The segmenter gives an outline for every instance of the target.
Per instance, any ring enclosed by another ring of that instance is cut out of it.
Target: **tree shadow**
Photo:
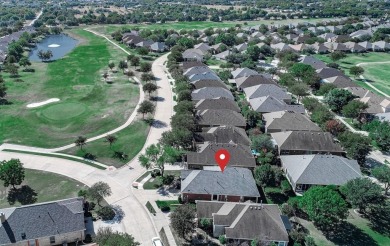
[[[98,160],[97,159],[97,156],[91,153],[88,153],[88,152],[84,154],[83,158],[87,160],[94,161]]]
[[[151,96],[151,101],[162,102],[166,100],[162,97],[158,96],[153,96],[152,98]]]
[[[152,127],[157,128],[163,128],[167,127],[167,124],[165,122],[158,120],[153,120],[153,122],[151,124]]]
[[[13,103],[5,99],[0,99],[0,105],[12,105]]]
[[[18,202],[23,205],[34,204],[37,200],[37,194],[34,189],[33,189],[27,185],[24,185],[19,188],[13,188],[8,192],[7,201],[8,201],[10,205],[14,205],[17,201]]]
[[[128,159],[128,155],[121,151],[114,151],[113,158],[118,159],[123,161]]]
[[[365,217],[370,221],[370,225],[371,229],[379,233],[388,237],[390,236],[390,205],[388,204],[384,206],[378,206],[375,208],[371,210],[371,212]]]
[[[324,234],[327,239],[331,241],[337,245],[351,246],[362,245],[368,245],[373,246],[378,245],[376,241],[375,241],[367,234],[362,230],[354,225],[346,221],[343,221],[331,231],[323,231]]]

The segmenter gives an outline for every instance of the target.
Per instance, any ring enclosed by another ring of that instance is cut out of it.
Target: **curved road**
[[[81,163],[64,159],[25,154],[0,151],[0,160],[7,160],[11,158],[19,158],[24,164],[26,168],[28,168],[56,173],[73,178],[89,186],[98,181],[103,181],[108,183],[112,190],[112,195],[106,199],[111,205],[119,205],[124,212],[124,216],[120,223],[121,230],[133,235],[142,245],[150,245],[152,237],[157,236],[157,230],[149,213],[143,203],[142,205],[134,194],[131,186],[133,181],[145,171],[140,165],[136,156],[126,167],[115,170],[100,170]],[[151,128],[143,150],[139,153],[143,153],[145,148],[150,145],[157,142],[163,132],[170,129],[170,118],[173,112],[173,107],[174,103],[171,88],[164,66],[168,53],[153,62],[152,67],[152,71],[157,80],[157,84],[159,88],[157,92],[159,99],[156,104],[155,123]]]

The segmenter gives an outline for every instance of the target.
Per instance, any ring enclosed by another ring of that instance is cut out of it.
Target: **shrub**
[[[281,188],[283,193],[285,193],[285,194],[290,192],[292,190],[290,184],[287,180],[283,180],[281,183]]]
[[[115,211],[111,208],[113,207],[108,206],[104,206],[106,207],[103,207],[97,211],[97,213],[102,219],[103,220],[112,220],[115,216]]]
[[[172,175],[166,175],[168,176],[163,176],[162,179],[162,183],[165,185],[169,185],[173,182],[174,178],[174,176]]]
[[[183,201],[181,195],[179,195],[178,198],[178,202],[181,204],[183,204]]]
[[[80,197],[85,197],[83,198],[87,197],[87,190],[79,190],[78,193],[79,198]]]
[[[285,215],[288,215],[286,216],[290,217],[294,216],[294,210],[293,206],[292,206],[287,203],[283,203],[285,204],[282,204],[281,208],[281,212]]]
[[[220,235],[218,239],[221,244],[226,244],[226,240],[227,242],[225,235],[221,235],[221,237]]]
[[[315,240],[311,237],[310,236],[306,236],[305,239],[305,245],[308,246],[316,246]]]
[[[169,212],[170,211],[170,207],[166,205],[165,205],[160,208],[162,212]]]
[[[207,229],[211,228],[212,224],[212,220],[207,218],[201,218],[200,220],[200,224],[202,228]]]

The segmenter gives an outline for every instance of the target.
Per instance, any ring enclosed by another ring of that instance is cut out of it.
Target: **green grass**
[[[26,169],[25,172],[25,179],[21,185],[26,185],[24,189],[18,189],[14,196],[7,197],[11,188],[6,188],[1,185],[0,190],[1,197],[0,202],[0,208],[15,206],[19,206],[23,204],[37,203],[76,197],[79,190],[86,186],[85,185],[73,179],[60,175],[48,172]],[[10,204],[8,200],[16,202]],[[21,186],[16,187],[20,188]]]
[[[42,153],[25,151],[8,149],[1,150],[3,151],[19,153],[29,154],[42,156],[53,157],[58,158],[65,159],[82,163],[103,170],[107,169],[99,165],[97,165],[89,161],[85,160],[81,160],[79,159],[66,156],[56,155],[57,154]]]
[[[72,36],[78,36],[81,43],[63,58],[49,63],[33,62],[32,67],[37,72],[33,73],[20,72],[20,78],[24,82],[17,82],[6,73],[2,73],[8,88],[7,99],[13,104],[9,105],[0,105],[0,142],[8,142],[39,147],[57,147],[72,143],[76,137],[82,135],[88,137],[95,136],[117,127],[125,122],[134,109],[139,97],[139,86],[129,82],[127,77],[120,72],[113,74],[114,78],[112,84],[105,83],[102,77],[103,73],[109,70],[107,65],[111,60],[117,65],[119,61],[125,59],[126,55],[119,49],[104,39],[81,29],[68,30]],[[58,102],[35,108],[25,108],[28,103],[44,101],[51,98],[60,98]]]
[[[111,149],[108,142],[104,138],[94,141],[87,143],[83,150],[76,146],[66,150],[62,151],[62,153],[84,157],[88,153],[94,156],[96,161],[103,163],[107,165],[112,165],[116,167],[122,166],[128,162],[137,155],[144,145],[147,137],[148,132],[150,127],[145,121],[141,120],[134,122],[129,126],[113,135],[117,137],[117,141],[112,144]],[[117,155],[115,155],[115,152],[119,153],[120,152],[126,155],[126,158],[121,158]]]
[[[156,203],[158,208],[169,207],[169,210],[172,211],[176,209],[176,207],[180,205],[178,201],[176,200],[166,200],[160,201],[162,200],[157,200]]]
[[[148,181],[144,183],[143,188],[143,189],[148,190],[153,189],[157,189],[161,187],[163,185],[161,176],[157,176],[156,178],[152,178],[148,180]],[[181,172],[180,170],[177,170],[173,171],[166,171],[164,172],[164,176],[171,175],[176,176],[174,177],[179,177]]]
[[[145,205],[148,210],[151,214],[156,215],[156,211],[155,210],[149,201],[147,201],[146,205]]]
[[[369,52],[371,53],[355,54],[347,54],[347,57],[337,62],[340,66],[344,73],[354,80],[354,82],[363,87],[372,91],[377,94],[379,93],[374,90],[362,81],[357,79],[349,73],[349,68],[356,65],[360,63],[381,62],[390,62],[390,54],[382,52]],[[386,93],[386,94],[390,94],[390,84],[388,81],[390,74],[390,63],[388,64],[374,64],[370,65],[366,64],[361,65],[365,70],[363,75],[367,80],[371,82],[373,86]],[[327,63],[331,63],[332,61],[329,57],[329,55],[320,55],[318,54],[314,56]]]
[[[291,23],[293,20],[263,20],[259,21],[231,21],[218,22],[204,21],[182,22],[155,23],[153,24],[139,24],[117,25],[101,25],[92,27],[90,28],[106,34],[110,34],[115,31],[123,28],[127,28],[134,29],[134,28],[155,30],[156,29],[168,29],[179,30],[184,29],[188,30],[197,29],[215,28],[233,27],[239,24],[244,25],[245,22],[250,26],[264,24],[282,24]],[[321,18],[317,19],[296,19],[292,22],[297,22],[301,21],[308,22],[318,22],[324,20],[331,20],[328,18]]]

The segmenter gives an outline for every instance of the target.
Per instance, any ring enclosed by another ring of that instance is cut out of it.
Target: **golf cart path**
[[[390,97],[389,95],[372,85],[372,83],[368,82],[366,78],[362,75],[358,76],[363,80],[364,80],[365,84],[374,90],[383,95],[386,97]],[[356,66],[360,66],[376,64],[389,64],[390,62],[390,61],[385,61],[383,62],[365,62],[356,64]]]
[[[170,129],[170,119],[173,113],[173,96],[167,73],[165,69],[164,64],[167,60],[168,53],[155,60],[152,65],[152,71],[156,79],[158,87],[157,94],[159,99],[156,103],[156,109],[153,123],[144,146],[140,153],[124,167],[117,169],[111,169],[101,170],[82,163],[70,160],[53,157],[42,156],[31,154],[19,153],[0,151],[0,161],[15,158],[19,158],[26,168],[51,172],[63,175],[77,180],[89,186],[99,181],[103,181],[108,183],[112,190],[112,195],[106,198],[107,202],[112,205],[119,205],[124,214],[119,226],[123,231],[133,235],[137,241],[144,245],[150,245],[152,238],[157,236],[161,227],[166,226],[167,221],[163,219],[153,218],[139,198],[142,194],[143,190],[133,190],[132,183],[146,171],[140,164],[138,160],[138,155],[144,152],[145,148],[151,144],[157,143],[163,132]],[[171,245],[175,245],[172,234],[166,230],[168,239]],[[118,228],[118,224],[113,224],[114,228]],[[159,195],[156,189],[156,195]],[[164,199],[163,195],[159,196]]]
[[[140,82],[139,79],[134,76],[133,79],[138,83],[139,87],[139,100],[131,115],[124,124],[114,129],[94,137],[88,138],[86,142],[94,141],[116,133],[120,131],[129,126],[133,122],[137,115],[137,111],[141,103],[145,99],[145,95]],[[0,150],[5,149],[9,149],[22,151],[26,151],[42,153],[50,153],[62,151],[71,148],[75,146],[74,143],[66,145],[61,147],[53,148],[42,148],[22,145],[5,143],[0,146]],[[96,35],[104,38],[117,47],[127,54],[131,54],[130,53],[111,40],[105,36],[94,31],[87,29],[83,29]]]

